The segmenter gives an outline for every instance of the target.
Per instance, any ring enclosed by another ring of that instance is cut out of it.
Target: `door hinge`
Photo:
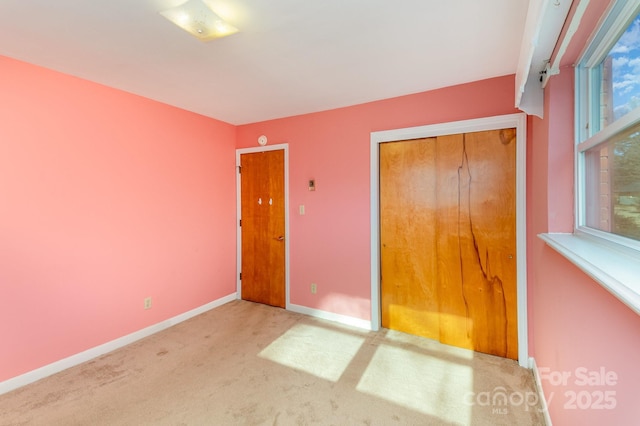
[[[239,223],[240,228],[242,225],[242,221],[240,218]]]
[[[242,280],[242,274],[240,271],[239,275],[239,279]]]
[[[241,174],[241,166],[238,166],[238,173]]]

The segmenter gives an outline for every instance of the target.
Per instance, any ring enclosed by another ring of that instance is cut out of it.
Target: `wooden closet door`
[[[439,340],[439,317],[436,259],[436,232],[435,228],[436,214],[436,138],[428,138],[408,141],[380,143],[380,215],[381,269],[381,322],[384,327]]]
[[[385,144],[380,145],[381,299],[381,308],[384,327],[437,339],[444,343],[510,358],[517,359],[516,241],[515,228],[515,166],[516,138],[515,129],[504,129]]]

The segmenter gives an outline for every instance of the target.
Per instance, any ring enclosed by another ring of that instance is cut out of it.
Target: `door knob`
[[[284,239],[284,236],[280,236],[275,239],[278,241],[284,241],[285,237]]]

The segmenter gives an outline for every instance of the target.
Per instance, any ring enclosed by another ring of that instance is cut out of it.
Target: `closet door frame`
[[[527,304],[526,219],[526,114],[521,113],[505,115],[391,130],[373,132],[370,134],[371,234],[371,330],[379,330],[381,322],[380,287],[380,229],[379,194],[379,143],[433,137],[439,136],[508,128],[516,128],[516,201],[517,297],[518,339],[518,362],[521,367],[530,368],[528,348]]]

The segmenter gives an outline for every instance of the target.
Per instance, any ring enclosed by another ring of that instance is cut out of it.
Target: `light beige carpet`
[[[535,399],[535,386],[531,372],[508,360],[443,345],[433,341],[387,330],[368,332],[246,301],[235,301],[128,346],[30,385],[0,396],[0,425],[411,425],[540,425],[544,418]]]

